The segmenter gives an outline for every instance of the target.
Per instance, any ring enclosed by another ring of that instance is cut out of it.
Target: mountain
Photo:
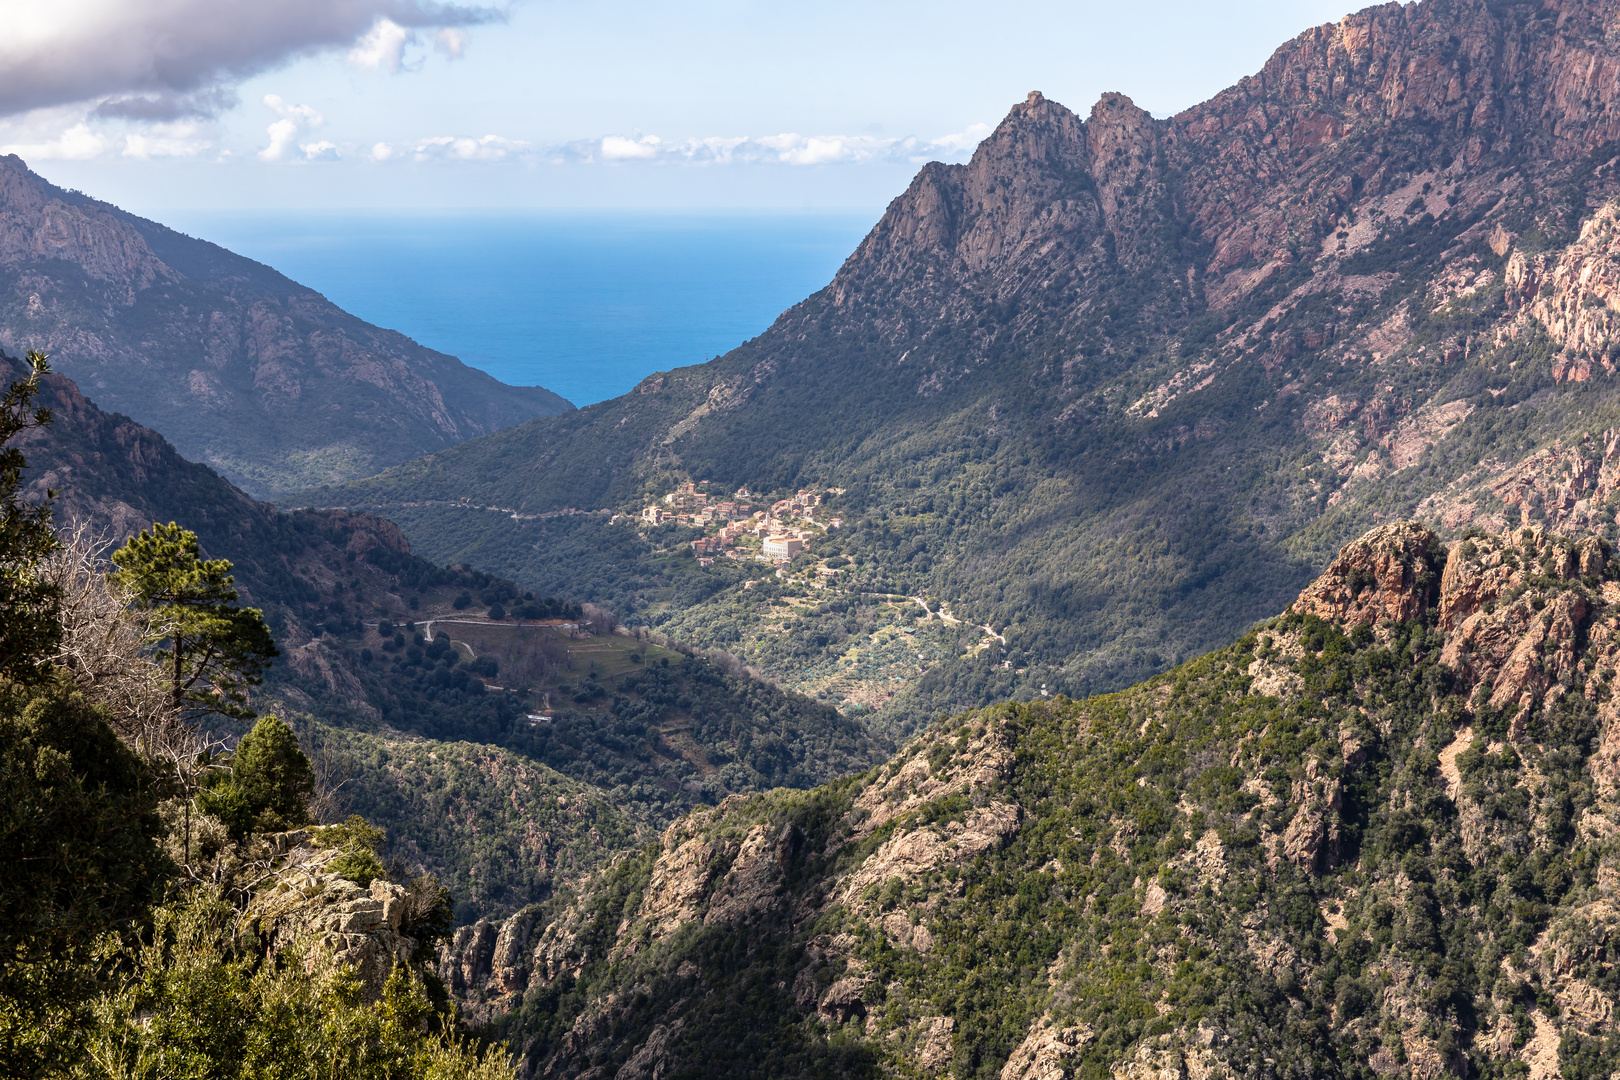
[[[1613,954],[1620,880],[1610,862],[1620,811],[1615,752],[1620,716],[1612,691],[1620,649],[1620,564],[1597,536],[1559,537],[1533,526],[1446,543],[1422,525],[1386,524],[1349,545],[1285,612],[1226,647],[1116,695],[990,706],[932,727],[882,767],[811,792],[741,796],[681,820],[650,846],[547,905],[461,933],[440,958],[445,981],[521,1053],[527,1076],[846,1076],[1153,1077],[1607,1077],[1620,1061]]]
[[[465,566],[442,567],[414,555],[395,525],[374,515],[331,511],[282,511],[249,497],[206,466],[186,460],[159,434],[121,415],[104,412],[64,375],[44,376],[41,399],[54,421],[16,439],[29,461],[26,493],[36,500],[55,488],[58,524],[87,523],[92,532],[117,543],[154,522],[175,520],[197,533],[206,557],[230,558],[244,601],[263,609],[281,652],[256,704],[293,721],[336,792],[332,808],[362,813],[389,832],[393,857],[428,869],[453,886],[461,919],[510,913],[644,839],[693,806],[712,804],[735,792],[808,787],[870,766],[892,748],[831,708],[753,678],[732,658],[662,639],[662,645],[586,624],[577,605],[525,595],[511,583]],[[482,606],[508,603],[517,619],[492,619],[466,610],[476,594]],[[23,363],[0,352],[0,382],[23,375]]]
[[[837,487],[846,530],[809,551],[824,572],[841,559],[846,608],[884,596],[919,596],[994,635],[959,641],[958,657],[914,669],[878,718],[907,731],[941,713],[998,700],[1119,688],[1222,643],[1284,605],[1347,539],[1382,521],[1415,517],[1444,530],[1525,523],[1612,531],[1617,411],[1613,390],[1620,222],[1620,4],[1429,1],[1370,8],[1287,42],[1256,75],[1179,115],[1157,120],[1117,93],[1105,95],[1084,118],[1035,92],[1014,108],[965,165],[927,164],[825,288],[783,314],[767,332],[716,361],[652,376],[622,398],[515,427],[295,501],[376,510],[399,522],[421,552],[486,565],[533,589],[589,581],[586,597],[693,641],[720,643],[789,685],[811,686],[805,668],[850,659],[823,603],[763,616],[740,571],[698,590],[661,555],[670,538],[636,526],[632,514],[685,479],[781,495]],[[785,636],[827,644],[772,664],[771,643]]]
[[[164,433],[186,457],[208,464],[250,492],[260,495],[355,477],[527,419],[569,411],[568,402],[540,387],[510,387],[445,355],[351,316],[315,292],[261,264],[43,180],[15,156],[0,157],[0,345],[14,352],[37,348],[104,404]]]

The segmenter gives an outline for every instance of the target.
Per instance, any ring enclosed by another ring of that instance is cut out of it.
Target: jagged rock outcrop
[[[1576,545],[1551,536],[1531,526],[1504,537],[1469,539],[1454,546],[1442,582],[1439,624],[1450,631],[1442,658],[1469,687],[1481,687],[1492,707],[1519,710],[1542,700],[1550,691],[1561,693],[1576,673],[1577,651],[1584,642],[1589,618],[1602,600],[1594,585],[1610,558],[1606,544],[1591,536]]]
[[[1044,1017],[1031,1027],[1024,1039],[1008,1058],[1000,1073],[1000,1080],[1059,1080],[1069,1075],[1078,1052],[1094,1035],[1085,1024],[1054,1030],[1048,1018]]]
[[[1610,375],[1614,372],[1616,350],[1620,348],[1620,239],[1617,235],[1620,205],[1610,202],[1585,221],[1575,242],[1560,251],[1528,255],[1515,250],[1503,269],[1505,295],[1510,305],[1536,321],[1564,351],[1553,375],[1558,380],[1584,381],[1592,376],[1594,363]]]
[[[34,348],[49,353],[58,369],[85,386],[100,404],[158,429],[192,460],[208,463],[236,483],[259,495],[359,476],[524,420],[568,410],[568,403],[544,389],[510,387],[395,333],[369,325],[265,266],[49,183],[10,156],[0,160],[0,345],[15,353]]]
[[[407,887],[377,877],[364,887],[332,868],[344,852],[336,846],[320,846],[309,830],[255,837],[249,855],[250,865],[263,864],[268,880],[255,890],[242,916],[244,924],[254,927],[272,957],[289,950],[301,950],[305,964],[334,963],[353,967],[367,995],[376,997],[396,965],[411,963],[418,944],[409,934],[414,899]]]
[[[1322,576],[1303,591],[1292,610],[1338,623],[1372,626],[1384,621],[1408,622],[1430,607],[1439,584],[1437,577],[1443,552],[1440,536],[1420,524],[1401,522],[1381,527],[1344,547]]]
[[[930,755],[921,744],[861,791],[855,841],[881,830],[890,836],[816,903],[807,904],[788,889],[807,859],[818,857],[799,823],[735,825],[732,817],[752,802],[733,795],[716,808],[694,812],[670,826],[657,846],[646,855],[646,874],[633,912],[627,912],[607,941],[606,959],[623,963],[702,928],[721,934],[754,932],[759,926],[814,923],[831,905],[883,919],[883,892],[912,887],[951,865],[960,868],[1007,845],[1024,819],[1021,808],[985,798],[988,790],[1006,777],[1012,762],[1005,740],[993,735],[954,743],[944,739]],[[584,945],[593,911],[588,903],[571,905],[546,926],[539,923],[539,908],[530,908],[498,925],[487,921],[461,928],[439,952],[438,972],[471,1019],[484,1022],[516,1009],[525,995],[566,984],[605,956]],[[812,979],[797,978],[793,992],[802,1005],[833,1024],[866,1016],[866,996],[876,980],[848,959],[850,943],[837,935],[809,947],[821,968],[847,964],[847,974],[818,988]],[[577,1019],[549,1069],[570,1070],[586,1056],[594,1034],[623,1014],[623,1003],[606,1000]],[[892,821],[913,818],[918,807],[953,796],[981,803],[958,820],[893,829]],[[898,946],[926,954],[933,938],[924,921],[902,916],[900,926],[881,924]],[[917,1045],[928,1060],[948,1054],[950,1024],[931,1021]],[[542,1060],[531,1056],[524,1068],[539,1071]],[[654,1033],[638,1054],[660,1038]]]
[[[660,843],[590,880],[543,925],[536,908],[503,926],[465,927],[439,961],[448,983],[479,1019],[523,1016],[523,1069],[528,1076],[666,1075],[697,1067],[718,1074],[795,1069],[839,1048],[860,1047],[862,1067],[898,1075],[945,1076],[966,1064],[1008,1080],[1048,1080],[1085,1071],[1122,1077],[1264,1077],[1291,1052],[1311,1060],[1296,1075],[1331,1075],[1350,1060],[1376,1074],[1431,1079],[1510,1067],[1552,1077],[1575,1046],[1598,1047],[1619,1036],[1620,999],[1601,970],[1620,925],[1616,872],[1600,854],[1620,831],[1620,718],[1612,693],[1620,656],[1620,561],[1601,537],[1562,537],[1534,527],[1450,541],[1410,522],[1392,522],[1351,543],[1294,605],[1235,645],[1122,694],[994,707],[937,724],[882,769],[794,799],[735,797],[672,825]],[[757,1034],[745,1063],[715,1047],[728,1024]]]

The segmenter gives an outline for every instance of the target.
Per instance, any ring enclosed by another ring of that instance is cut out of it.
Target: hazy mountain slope
[[[518,915],[485,937],[505,946],[490,960],[470,936],[441,957],[445,973],[480,972],[458,988],[523,1048],[529,1076],[855,1075],[1048,1077],[1605,1076],[1620,1062],[1614,977],[1617,710],[1610,687],[1620,658],[1620,566],[1598,538],[1562,539],[1534,527],[1445,545],[1423,527],[1397,523],[1353,543],[1289,610],[1232,645],[1115,696],[990,707],[935,726],[880,769],[813,792],[740,797],[677,822],[659,843],[599,876],[576,897]]]
[[[355,477],[530,418],[568,411],[568,402],[539,387],[511,387],[398,334],[363,322],[270,268],[45,181],[12,156],[0,158],[0,345],[17,353],[33,347],[51,354],[57,369],[84,385],[99,401],[163,432],[188,458],[209,464],[250,491],[260,494]]]
[[[1610,376],[1619,274],[1612,240],[1620,111],[1620,3],[1430,2],[1372,8],[1288,42],[1256,76],[1169,120],[1155,120],[1118,95],[1106,95],[1084,120],[1037,94],[1014,108],[967,165],[927,165],[826,288],[784,314],[768,332],[714,362],[649,378],[628,396],[562,417],[534,421],[309,499],[396,513],[417,545],[439,558],[501,551],[504,571],[533,588],[577,571],[628,612],[645,606],[682,634],[748,635],[709,604],[667,604],[642,552],[615,535],[569,540],[573,565],[556,557],[559,510],[631,510],[681,477],[770,491],[812,485],[845,487],[844,516],[863,524],[838,542],[865,589],[930,595],[1005,636],[1009,675],[936,665],[893,707],[916,715],[1031,693],[1040,681],[1077,690],[1123,685],[1221,641],[1284,603],[1343,540],[1380,519],[1416,515],[1442,526],[1533,520],[1608,529],[1610,429],[1620,429]]]

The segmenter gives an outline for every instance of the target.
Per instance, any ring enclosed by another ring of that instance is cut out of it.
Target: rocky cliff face
[[[1232,646],[1115,697],[994,707],[938,725],[882,768],[811,794],[740,797],[675,823],[658,844],[588,881],[572,899],[462,930],[440,956],[440,974],[476,1017],[513,1036],[527,1075],[652,1077],[698,1070],[710,1075],[998,1075],[1004,1080],[1083,1074],[1122,1077],[1592,1075],[1620,1062],[1616,990],[1607,974],[1620,878],[1606,865],[1618,822],[1614,679],[1620,660],[1620,564],[1603,540],[1528,528],[1445,543],[1421,525],[1383,526],[1348,547],[1286,613]]]
[[[352,967],[367,997],[375,1000],[396,965],[411,964],[419,946],[412,933],[434,898],[380,877],[364,885],[345,877],[335,865],[344,852],[334,846],[322,846],[310,830],[254,836],[245,853],[248,866],[261,871],[260,882],[242,914],[243,923],[253,928],[272,962],[281,954],[302,952],[306,964],[331,963]]]
[[[357,476],[527,419],[566,411],[567,403],[542,388],[512,388],[393,332],[371,326],[264,266],[45,182],[15,157],[0,158],[0,346],[18,352],[33,348],[50,353],[58,369],[85,386],[100,403],[158,429],[192,460],[203,461],[257,495]]]

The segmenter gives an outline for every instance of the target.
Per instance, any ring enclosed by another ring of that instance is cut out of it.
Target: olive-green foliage
[[[429,875],[408,885],[401,929],[419,942],[410,964],[396,965],[379,1000],[369,1002],[355,973],[302,949],[272,953],[242,927],[239,909],[173,866],[161,853],[158,796],[176,794],[174,780],[208,760],[145,762],[119,739],[106,713],[48,667],[53,635],[25,633],[9,639],[11,677],[0,677],[0,844],[6,867],[0,875],[0,1070],[7,1075],[46,1077],[476,1077],[494,1079],[512,1076],[503,1048],[479,1054],[459,1041],[418,971],[452,923],[450,895]],[[246,715],[244,687],[255,682],[275,651],[259,612],[236,607],[228,561],[202,561],[197,537],[173,525],[156,527],[120,552],[118,576],[164,627],[170,650],[157,658],[171,676],[176,710]],[[226,783],[207,792],[238,833],[307,822],[313,774],[289,727],[268,716],[239,742]],[[49,509],[23,510],[5,520],[14,543],[6,549],[8,582],[28,586],[49,544],[29,546],[29,528],[50,529]],[[330,833],[345,848],[335,866],[365,880],[383,871],[375,849],[382,833],[355,817]],[[7,450],[0,474],[14,497],[26,460]],[[26,419],[11,415],[32,392],[15,388],[4,404],[15,431]],[[227,884],[239,901],[261,883],[236,878]],[[215,869],[232,880],[239,867],[223,859]]]
[[[313,975],[296,952],[267,960],[252,939],[238,936],[236,909],[201,891],[185,902],[155,909],[151,932],[129,942],[123,957],[125,972],[117,987],[98,1001],[82,1055],[69,1075],[85,1078],[121,1077],[185,1080],[374,1078],[378,1080],[499,1080],[513,1076],[501,1048],[479,1049],[457,1038],[434,1008],[421,978],[410,967],[397,965],[376,1002],[365,1001],[362,984],[351,970],[314,963]]]
[[[51,411],[36,404],[42,376],[50,371],[46,355],[32,351],[27,354],[28,374],[11,382],[0,399],[0,675],[16,680],[38,677],[41,658],[47,656],[62,634],[56,612],[57,590],[37,576],[36,564],[57,547],[49,502],[31,505],[20,498],[26,461],[18,447],[5,445],[18,434],[52,423]]]
[[[157,847],[156,792],[152,771],[120,742],[102,712],[66,685],[0,683],[0,848],[5,866],[0,872],[0,1056],[14,1073],[31,1074],[67,1053],[86,998],[96,990],[94,951],[98,936],[138,920],[170,868]]]
[[[1103,1078],[1159,1037],[1206,1042],[1236,1075],[1360,1076],[1378,1051],[1404,1055],[1402,1037],[1426,1040],[1458,1076],[1514,1077],[1519,1062],[1480,1051],[1474,1035],[1552,1008],[1551,990],[1524,952],[1545,935],[1595,980],[1608,980],[1609,929],[1583,921],[1609,842],[1573,828],[1596,797],[1586,763],[1597,743],[1595,709],[1579,679],[1555,705],[1530,711],[1522,741],[1491,751],[1482,739],[1458,758],[1464,801],[1448,798],[1437,755],[1468,717],[1438,654],[1445,639],[1426,619],[1352,634],[1314,619],[1288,615],[1225,648],[1121,694],[994,707],[940,724],[886,769],[810,792],[757,796],[704,825],[698,835],[718,844],[758,823],[803,831],[770,911],[730,929],[695,923],[610,959],[608,948],[622,925],[631,925],[658,849],[618,867],[587,895],[582,975],[533,993],[503,1033],[553,1052],[573,1018],[614,992],[636,1002],[590,1059],[612,1071],[655,1026],[685,1014],[689,1026],[667,1035],[670,1075],[776,1076],[805,1047],[849,1039],[879,1061],[924,1017],[953,1018],[953,1077],[994,1076],[1037,1019],[1090,1032],[1071,1060],[1076,1076]],[[991,800],[1019,806],[1023,823],[1003,848],[872,888],[859,914],[835,902],[837,881],[900,831],[947,828]],[[920,753],[932,774],[950,777],[964,751],[989,742],[1006,747],[1014,762],[1006,777],[970,795],[952,791],[860,838],[853,798]],[[829,1025],[780,989],[808,979],[815,996],[846,970],[826,942],[842,933],[866,977],[865,1024]],[[1570,1030],[1560,1051],[1566,1075],[1602,1076],[1620,1060],[1620,1043]],[[1308,804],[1323,818],[1314,856],[1301,865],[1281,855],[1281,839]],[[898,913],[932,932],[928,952],[897,946],[878,921]],[[1250,667],[1262,658],[1299,680],[1280,697],[1253,694]],[[704,1037],[712,1023],[740,1033],[749,1055],[716,1061]],[[1166,895],[1159,914],[1143,907],[1148,882]],[[1347,923],[1330,941],[1323,913],[1333,911]],[[1286,638],[1304,650],[1288,661],[1277,645]],[[1477,820],[1465,834],[1460,808]]]
[[[669,663],[642,663],[613,677],[592,678],[590,668],[564,671],[533,689],[550,691],[554,704],[549,724],[529,722],[530,706],[516,693],[489,693],[441,633],[431,642],[411,642],[401,649],[389,645],[378,663],[355,665],[356,677],[388,728],[446,742],[479,742],[517,752],[576,780],[604,789],[626,812],[664,821],[696,804],[717,802],[729,793],[781,786],[805,787],[864,768],[885,755],[888,743],[867,733],[861,723],[826,705],[747,676],[701,656],[665,658]],[[359,729],[378,728],[377,722],[328,698],[318,704],[325,723]]]
[[[266,831],[304,824],[310,820],[308,802],[313,793],[314,779],[310,764],[291,728],[277,717],[267,716],[258,721],[250,732],[242,738],[231,758],[231,779],[243,792],[256,811],[257,827]]]
[[[377,828],[358,815],[350,815],[343,823],[324,827],[316,830],[316,842],[325,847],[341,848],[342,854],[330,864],[331,870],[365,887],[378,877],[384,876],[386,872],[378,853],[380,847],[386,838],[384,830]]]
[[[259,609],[239,607],[229,559],[203,560],[197,535],[173,522],[156,524],[135,536],[111,556],[118,569],[111,578],[129,591],[136,606],[148,612],[157,662],[169,677],[174,710],[194,717],[214,713],[245,719],[254,715],[247,702],[248,688],[262,682],[263,675],[278,652]]]
[[[309,801],[315,788],[312,769],[291,728],[275,716],[265,716],[241,739],[230,759],[230,773],[211,772],[197,798],[198,808],[226,823],[234,840],[241,840],[251,831],[280,831],[310,822]]]
[[[452,888],[460,921],[502,916],[550,896],[557,883],[586,875],[619,852],[645,839],[651,829],[631,812],[600,791],[512,751],[493,746],[390,737],[315,725],[311,737],[317,752],[337,761],[345,778],[339,796],[368,821],[386,825],[388,837],[378,848],[384,859],[425,866]]]

